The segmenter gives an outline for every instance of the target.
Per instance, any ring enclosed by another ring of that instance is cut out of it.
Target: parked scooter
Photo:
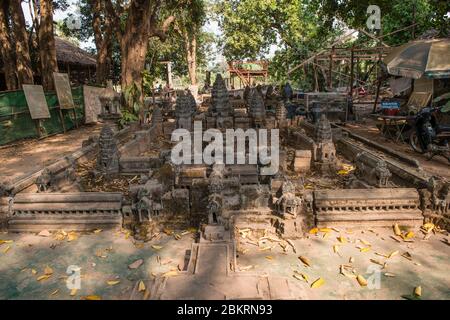
[[[413,129],[411,132],[409,141],[412,148],[419,153],[426,154],[428,159],[431,160],[434,156],[439,155],[444,156],[450,163],[450,149],[449,145],[450,137],[450,124],[441,122],[442,115],[450,112],[450,94],[446,94],[433,100],[435,105],[442,101],[449,100],[447,104],[436,107],[425,107],[417,113],[413,122]]]

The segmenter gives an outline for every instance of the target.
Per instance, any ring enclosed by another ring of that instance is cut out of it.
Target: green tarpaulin
[[[31,118],[23,90],[18,91],[0,92],[0,146],[20,139],[38,137],[35,122]],[[63,128],[59,117],[58,106],[58,100],[55,92],[49,92],[45,94],[51,117],[50,119],[40,120],[46,135],[63,132]],[[76,107],[77,119],[80,125],[84,115],[84,108],[83,91],[82,87],[72,88],[73,99]],[[63,111],[64,118],[66,129],[74,128],[75,124],[71,117],[73,117],[72,112]]]

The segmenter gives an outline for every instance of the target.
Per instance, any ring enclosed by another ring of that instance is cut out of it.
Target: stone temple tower
[[[229,116],[231,113],[231,106],[229,102],[229,94],[224,81],[221,75],[217,73],[216,79],[213,85],[211,95],[212,98],[211,105],[212,112],[220,116],[225,117]]]
[[[119,173],[119,152],[117,147],[117,143],[112,130],[109,126],[104,126],[100,134],[99,141],[99,153],[98,155],[96,169],[101,172],[108,175],[111,174]]]
[[[283,102],[279,102],[276,107],[276,118],[279,129],[280,128],[285,126],[287,121],[287,111],[284,103]]]
[[[190,131],[192,130],[192,118],[193,112],[192,107],[192,103],[187,95],[182,91],[180,91],[177,95],[176,105],[175,109],[175,113],[177,121],[177,128],[181,128],[186,129]]]
[[[163,133],[163,118],[162,113],[160,107],[156,105],[153,111],[151,121],[151,126],[156,128],[154,129],[156,134],[159,135]]]
[[[335,170],[337,160],[336,155],[336,150],[332,138],[332,132],[330,123],[327,118],[325,114],[322,114],[320,118],[315,127],[314,138],[316,145],[314,152],[314,160],[316,168],[323,173],[329,173]]]
[[[251,93],[250,99],[249,102],[249,108],[250,114],[253,119],[253,121],[255,128],[259,128],[263,127],[264,123],[265,115],[265,111],[264,100],[262,95],[258,90],[254,89],[253,89]]]
[[[216,117],[216,125],[218,129],[225,128],[233,128],[233,116],[231,105],[229,101],[229,94],[224,81],[221,75],[217,73],[216,79],[213,85],[212,92],[211,106],[209,111],[210,115]]]

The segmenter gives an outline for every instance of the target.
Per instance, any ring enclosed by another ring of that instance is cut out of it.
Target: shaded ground
[[[99,296],[103,299],[129,299],[133,285],[141,279],[148,279],[156,275],[183,267],[186,250],[190,249],[194,238],[192,233],[182,235],[179,240],[165,234],[161,234],[150,242],[144,243],[133,243],[132,237],[128,237],[126,231],[122,232],[118,231],[103,231],[97,234],[93,233],[78,235],[71,241],[67,238],[63,240],[57,240],[54,236],[43,237],[32,234],[24,234],[0,233],[0,240],[13,240],[13,243],[4,243],[0,245],[0,299],[81,299],[89,295]],[[81,267],[81,288],[72,297],[66,285],[68,275],[65,270],[72,265]],[[45,267],[49,267],[54,271],[48,279],[38,280],[45,272]],[[130,269],[129,265],[142,258],[144,263],[136,269]]]
[[[23,141],[0,147],[0,180],[6,180],[10,181],[27,174],[33,173],[52,163],[57,159],[70,154],[74,152],[82,146],[82,141],[87,139],[90,135],[98,135],[101,129],[101,125],[93,125],[89,126],[83,126],[78,129],[71,130],[64,134],[63,133],[42,139],[36,139]]]
[[[369,119],[365,119],[364,123],[358,124],[359,123],[346,124],[345,128],[349,129],[354,133],[362,136],[392,149],[403,154],[407,157],[417,159],[424,170],[431,174],[450,179],[450,163],[443,157],[439,156],[435,156],[432,160],[428,160],[425,155],[417,153],[411,148],[407,142],[396,142],[382,135],[376,126],[376,121]]]
[[[422,299],[450,299],[450,280],[447,275],[450,259],[449,235],[437,233],[423,241],[423,234],[416,230],[411,242],[398,242],[391,238],[392,229],[377,229],[354,231],[343,229],[339,231],[319,232],[304,239],[294,241],[297,253],[288,245],[286,252],[277,242],[269,242],[259,245],[244,243],[239,246],[237,262],[240,273],[258,274],[289,279],[292,297],[296,299],[400,299],[411,296],[415,287],[422,286]],[[39,236],[31,234],[0,234],[0,240],[14,240],[0,245],[0,299],[82,299],[91,294],[106,299],[128,299],[136,282],[172,271],[171,277],[185,267],[185,255],[194,240],[194,233],[184,233],[178,241],[174,236],[163,234],[149,242],[135,244],[125,231],[118,230],[80,235],[71,241]],[[71,265],[81,266],[81,288],[72,297],[66,285],[67,267]],[[370,283],[378,273],[380,281],[378,287],[361,287],[354,276],[361,275]],[[311,283],[318,278],[324,278],[324,284],[318,288],[311,288]],[[48,279],[38,280],[44,274],[47,266],[54,272]],[[130,269],[129,265],[141,258],[144,263],[136,269]],[[306,266],[299,260],[299,256],[307,257],[311,266]],[[345,275],[340,273],[340,265],[349,265]],[[204,277],[212,277],[214,270],[203,269],[213,273]],[[301,273],[307,277],[308,283],[303,280]],[[338,245],[338,252],[334,251],[333,245]],[[410,253],[410,258],[405,257],[405,252]],[[337,240],[341,235],[345,242]],[[384,268],[376,263],[386,264]],[[351,276],[353,268],[356,272]]]

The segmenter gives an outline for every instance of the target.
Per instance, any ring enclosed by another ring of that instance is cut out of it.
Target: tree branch
[[[172,16],[167,17],[162,24],[163,25],[159,28],[151,30],[150,35],[150,37],[156,36],[157,37],[162,41],[165,41],[167,37],[167,32],[171,24],[176,20],[175,16],[171,15]]]

